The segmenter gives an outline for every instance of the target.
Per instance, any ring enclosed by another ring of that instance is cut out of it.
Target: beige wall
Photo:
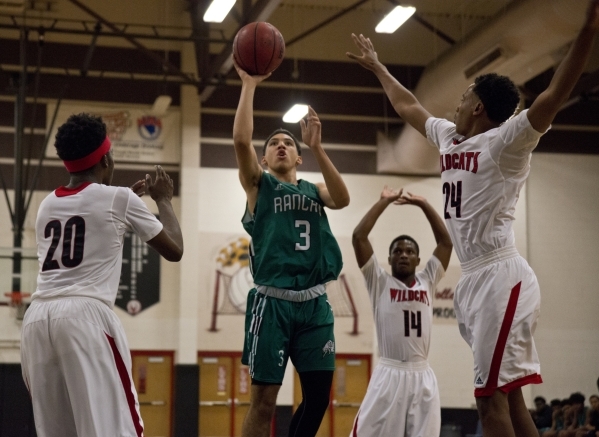
[[[539,280],[542,297],[541,313],[536,338],[544,383],[534,387],[533,394],[551,398],[563,398],[575,391],[581,391],[587,396],[598,392],[596,382],[599,375],[599,221],[599,156],[576,155],[534,154],[531,174],[529,178],[527,204],[529,223],[529,234],[530,262]]]

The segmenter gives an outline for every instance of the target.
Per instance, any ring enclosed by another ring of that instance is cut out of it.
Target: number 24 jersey
[[[426,122],[426,131],[429,141],[439,149],[441,177],[443,185],[444,216],[458,259],[463,263],[494,250],[515,244],[512,224],[519,193],[528,176],[530,169],[530,155],[543,133],[537,132],[531,125],[524,110],[498,127],[462,141],[456,138],[455,124],[443,119],[430,117]]]

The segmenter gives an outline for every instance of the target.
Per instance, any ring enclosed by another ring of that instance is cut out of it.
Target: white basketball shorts
[[[402,362],[385,358],[381,358],[373,373],[364,399],[356,416],[350,437],[428,437],[439,436],[441,424],[440,407],[440,401],[436,377],[427,361],[417,362]]]
[[[514,247],[507,247],[491,252],[466,263],[462,264],[462,276],[456,288],[454,306],[461,334],[472,349],[474,360],[474,384],[476,397],[491,396],[497,388],[507,393],[524,385],[541,383],[540,364],[534,343],[533,336],[540,311],[540,292],[536,276],[526,261],[520,256]]]
[[[139,411],[139,404],[131,376],[131,356],[121,323],[115,313],[104,303],[93,298],[69,297],[69,298],[35,299],[27,311],[22,326],[21,356],[23,377],[31,395],[36,429],[38,437],[143,437],[143,425]]]

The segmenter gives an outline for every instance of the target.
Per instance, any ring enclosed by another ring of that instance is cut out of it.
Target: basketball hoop
[[[32,295],[29,293],[17,291],[9,292],[3,294],[10,299],[7,305],[16,309],[16,316],[17,320],[23,320],[24,315],[26,310],[26,303],[22,300],[28,298]]]

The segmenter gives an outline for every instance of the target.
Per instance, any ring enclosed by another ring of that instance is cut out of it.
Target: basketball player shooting
[[[148,175],[130,188],[111,186],[114,166],[111,146],[103,119],[87,114],[72,115],[58,130],[55,143],[58,154],[70,174],[70,183],[51,192],[40,204],[36,221],[36,236],[40,269],[36,289],[22,325],[21,356],[23,377],[32,399],[35,424],[38,437],[70,437],[143,436],[143,425],[131,372],[131,356],[122,325],[112,309],[116,298],[121,271],[123,239],[126,231],[132,231],[169,261],[180,261],[183,251],[182,233],[171,204],[173,182],[160,166],[156,166],[155,181]],[[147,192],[157,204],[160,217],[160,222],[138,196]]]
[[[439,436],[441,424],[441,408],[436,377],[428,362],[428,355],[433,316],[432,309],[432,297],[448,265],[452,250],[451,238],[441,218],[423,197],[410,195],[402,195],[402,190],[394,191],[385,187],[379,199],[362,219],[353,232],[352,241],[357,262],[365,278],[375,322],[378,343],[381,357],[374,371],[365,396],[355,419],[351,437],[370,437],[389,436],[400,437]],[[392,275],[388,274],[378,262],[368,237],[376,222],[385,209],[391,204],[402,205],[414,205],[421,208],[431,226],[437,245],[422,271],[415,272],[420,262],[418,243],[408,235],[399,235],[390,244],[388,261],[391,266]]]
[[[514,116],[519,100],[518,88],[506,77],[490,74],[478,77],[465,91],[455,113],[454,123],[434,117],[419,103],[415,96],[398,82],[379,61],[371,40],[361,35],[352,37],[361,54],[346,53],[349,57],[376,75],[399,116],[416,129],[441,151],[443,193],[453,200],[445,209],[445,219],[462,268],[462,275],[455,292],[454,306],[461,334],[473,350],[475,395],[485,437],[538,436],[537,432],[522,395],[521,386],[541,383],[540,366],[533,338],[540,307],[540,291],[534,272],[516,250],[512,225],[518,194],[529,174],[531,154],[564,102],[568,99],[588,60],[594,39],[599,29],[599,0],[592,0],[589,5],[585,22],[546,90],[540,94],[530,107]]]
[[[234,147],[239,168],[239,178],[247,197],[246,213],[242,220],[244,227],[251,236],[250,259],[255,286],[248,294],[242,362],[248,365],[252,380],[250,406],[242,428],[242,437],[266,437],[270,435],[270,425],[287,363],[290,357],[299,374],[303,398],[290,423],[289,436],[314,437],[328,407],[335,362],[334,318],[325,291],[325,283],[337,279],[342,267],[341,252],[328,224],[325,208],[340,209],[349,204],[349,193],[340,175],[321,146],[321,123],[314,109],[310,108],[306,119],[300,122],[303,142],[310,147],[326,182],[314,184],[297,178],[297,168],[302,162],[300,145],[291,132],[281,129],[273,131],[265,141],[262,159],[258,158],[252,142],[253,126],[253,100],[256,86],[269,76],[250,76],[235,63],[235,67],[242,81],[241,93],[233,128]]]

